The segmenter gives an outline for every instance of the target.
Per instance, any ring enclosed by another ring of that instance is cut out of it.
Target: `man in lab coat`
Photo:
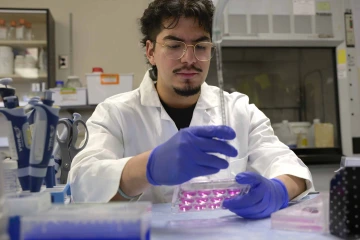
[[[215,50],[211,40],[211,32],[214,7],[211,0],[154,0],[146,10],[141,19],[142,43],[145,48],[148,61],[152,67],[145,75],[140,87],[131,92],[116,95],[99,104],[87,124],[90,136],[88,146],[73,159],[69,178],[74,202],[95,202],[147,200],[157,203],[171,201],[174,186],[195,178],[204,179],[216,179],[228,177],[229,172],[239,184],[249,184],[251,188],[249,194],[225,201],[223,206],[233,212],[245,218],[263,218],[278,210],[287,206],[290,199],[300,198],[313,189],[312,177],[308,169],[298,157],[274,135],[269,119],[249,101],[246,95],[239,93],[224,93],[228,121],[227,126],[222,126],[222,120],[218,88],[205,83],[211,59]],[[225,161],[219,154],[228,156],[229,161]]]

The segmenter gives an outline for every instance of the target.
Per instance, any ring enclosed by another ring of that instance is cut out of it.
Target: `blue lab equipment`
[[[237,183],[242,184],[250,184],[250,190],[248,194],[243,196],[239,196],[232,199],[226,200],[223,203],[223,207],[244,218],[253,219],[259,219],[268,217],[274,212],[280,209],[284,208],[288,206],[289,198],[287,190],[284,184],[280,180],[276,179],[268,179],[254,172],[244,172],[238,174],[235,179]]]
[[[6,109],[0,109],[0,113],[4,115],[7,120],[9,124],[10,129],[8,131],[9,146],[12,160],[18,160],[18,175],[21,186],[23,191],[29,190],[29,166],[30,144],[31,144],[30,137],[30,131],[26,116],[23,108],[16,108],[16,96],[10,96],[9,97],[5,97],[6,103],[5,102]]]
[[[69,119],[60,119],[58,123],[58,129],[60,125],[64,125],[66,131],[63,131],[60,135],[56,133],[56,139],[58,144],[60,148],[61,156],[61,167],[60,184],[66,184],[67,182],[68,174],[70,170],[72,160],[80,151],[84,149],[88,141],[88,130],[84,121],[78,118],[79,116],[74,115],[74,120],[72,121]],[[85,138],[81,146],[77,147],[76,143],[78,139],[78,127],[83,127],[85,130]],[[66,134],[63,138],[62,134],[65,132]]]
[[[214,174],[220,171],[220,169],[225,169],[230,165],[227,161],[218,157],[207,153],[218,153],[233,157],[237,157],[237,149],[222,140],[231,140],[235,138],[236,134],[232,128],[225,126],[198,126],[196,127],[191,127],[181,130],[166,142],[156,147],[151,153],[148,161],[146,175],[149,182],[153,185],[175,185],[183,183],[195,177]]]
[[[15,107],[17,107],[19,106],[19,102],[18,97],[15,96],[15,89],[13,88],[9,88],[8,85],[13,81],[12,78],[2,78],[4,79],[0,79],[0,84],[4,85],[5,87],[0,88],[0,95],[4,102],[5,107],[6,106],[7,100],[4,98],[12,96],[16,97],[11,101],[15,103]]]
[[[45,94],[43,101],[43,105],[39,103],[34,105],[35,111],[35,126],[32,138],[32,142],[30,156],[30,192],[39,192],[43,182],[44,177],[45,177],[53,149],[54,143],[55,142],[56,128],[58,121],[59,108],[55,107],[52,107],[53,102],[52,99],[52,92],[46,89]]]

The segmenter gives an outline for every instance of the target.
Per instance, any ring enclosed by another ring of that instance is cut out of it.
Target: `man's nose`
[[[190,65],[196,62],[197,60],[194,53],[194,46],[189,46],[188,45],[187,50],[182,58],[181,57],[181,62],[184,63],[188,63]]]

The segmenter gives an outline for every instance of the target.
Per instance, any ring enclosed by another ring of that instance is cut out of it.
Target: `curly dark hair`
[[[213,16],[215,8],[213,4],[212,0],[155,0],[150,3],[140,20],[141,30],[143,37],[141,41],[142,46],[145,47],[147,39],[154,42],[157,36],[161,31],[163,29],[171,29],[176,27],[181,17],[191,18],[195,18],[198,22],[200,27],[203,27],[205,31],[212,35],[212,26]],[[157,77],[157,70],[156,66],[152,66],[152,72],[150,73],[153,80]],[[171,23],[167,26],[163,26],[163,20],[173,19]]]

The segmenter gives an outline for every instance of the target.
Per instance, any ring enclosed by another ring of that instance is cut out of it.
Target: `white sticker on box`
[[[315,0],[293,0],[293,9],[294,15],[315,15]]]
[[[62,102],[67,101],[77,101],[78,97],[77,94],[77,90],[74,88],[61,88],[60,92],[61,100]]]

